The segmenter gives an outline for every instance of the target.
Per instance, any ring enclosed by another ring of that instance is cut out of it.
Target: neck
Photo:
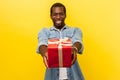
[[[60,30],[66,25],[64,24],[60,26],[56,26],[54,27]]]

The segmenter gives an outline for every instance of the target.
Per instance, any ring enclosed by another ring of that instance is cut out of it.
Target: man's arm
[[[81,50],[82,48],[82,44],[79,42],[75,42],[73,45],[73,47],[76,51],[77,52]]]
[[[48,29],[44,28],[39,32],[39,34],[38,34],[38,47],[37,47],[37,53],[44,53],[45,50],[47,49],[44,50],[44,47],[47,47],[48,44],[48,35],[47,35]],[[43,45],[44,46],[43,48],[41,46]],[[40,48],[41,47],[41,48]],[[43,50],[43,51],[42,51]]]
[[[73,47],[78,51],[76,52],[81,54],[83,50],[82,37],[82,33],[80,29],[79,28],[75,28],[74,30],[74,34],[72,38],[73,46]]]
[[[40,53],[43,58],[43,61],[46,67],[48,68],[47,61],[47,49],[48,37],[47,32],[49,31],[45,28],[41,30],[38,35],[38,44],[37,53]]]
[[[45,45],[41,45],[39,48],[39,50],[41,54],[42,58],[43,56],[47,56],[46,52],[47,54],[47,46]]]
[[[73,44],[73,50],[72,48],[73,57],[72,64],[74,64],[74,62],[75,62],[77,58],[77,54],[75,53],[82,53],[83,48],[82,39],[82,32],[77,28],[75,28],[74,35],[72,38]]]

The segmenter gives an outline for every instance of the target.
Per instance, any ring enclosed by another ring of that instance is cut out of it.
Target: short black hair
[[[55,3],[51,6],[50,10],[50,14],[52,14],[52,8],[55,7],[63,7],[65,13],[66,15],[66,10],[65,6],[61,3],[57,3],[59,2]]]

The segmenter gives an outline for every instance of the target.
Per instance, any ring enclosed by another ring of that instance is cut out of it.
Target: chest
[[[49,31],[48,37],[49,39],[52,38],[66,38],[64,37],[72,38],[74,35],[74,29],[66,29],[61,31],[55,30]]]

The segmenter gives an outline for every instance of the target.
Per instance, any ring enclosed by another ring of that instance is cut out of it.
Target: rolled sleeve
[[[36,52],[39,53],[40,53],[39,47],[42,45],[46,45],[47,47],[48,43],[48,42],[47,29],[45,28],[41,30],[38,35],[38,46]]]
[[[74,34],[72,38],[73,45],[75,42],[79,42],[82,46],[82,47],[78,52],[78,53],[82,53],[84,47],[82,41],[82,32],[79,28],[75,28],[74,30]]]

